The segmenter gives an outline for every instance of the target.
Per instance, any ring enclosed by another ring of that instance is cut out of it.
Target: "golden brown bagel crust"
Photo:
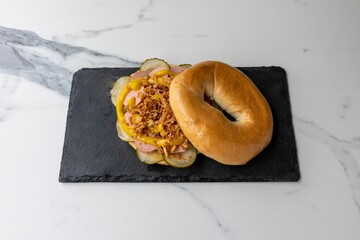
[[[206,61],[195,65],[186,70],[175,77],[170,86],[169,98],[171,107],[178,122],[185,135],[194,146],[203,154],[223,164],[230,165],[241,165],[246,163],[258,154],[268,145],[271,140],[273,129],[273,122],[271,110],[266,100],[259,90],[247,76],[240,71],[224,63],[215,61]],[[225,110],[235,118],[235,122],[228,120],[220,111],[204,101],[204,95],[211,97]]]

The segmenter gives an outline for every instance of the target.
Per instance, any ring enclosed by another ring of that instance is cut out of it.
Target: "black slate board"
[[[158,165],[147,165],[140,162],[131,146],[118,138],[115,126],[116,118],[115,109],[110,100],[109,92],[115,80],[122,76],[130,75],[137,68],[110,68],[82,69],[74,74],[70,98],[62,159],[59,180],[61,182],[287,182],[298,181],[300,177],[290,104],[286,73],[281,67],[252,67],[250,68],[238,68],[253,80],[268,101],[272,110],[274,119],[274,132],[271,144],[254,159],[244,166],[228,166],[222,165],[200,154],[194,164],[190,168],[179,169]]]

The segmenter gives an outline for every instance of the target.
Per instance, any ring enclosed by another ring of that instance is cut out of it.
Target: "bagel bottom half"
[[[241,165],[246,163],[253,158],[265,148],[271,141],[273,129],[273,120],[271,111],[267,101],[254,84],[244,73],[224,63],[216,61],[206,61],[193,66],[176,76],[172,82],[170,87],[169,98],[171,107],[178,122],[185,135],[194,146],[203,154],[223,164],[230,165]],[[230,120],[219,110],[213,107],[203,99],[205,95],[211,98],[222,108],[236,119],[234,122]]]

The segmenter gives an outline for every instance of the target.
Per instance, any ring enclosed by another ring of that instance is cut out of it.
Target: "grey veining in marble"
[[[231,235],[231,231],[225,226],[224,225],[220,219],[215,213],[202,199],[197,196],[187,188],[183,185],[175,184],[171,184],[175,187],[181,190],[187,194],[196,202],[206,211],[207,211],[212,218],[213,218],[216,223],[216,224],[223,234],[226,239],[234,239]]]
[[[149,0],[143,7],[139,9],[136,20],[130,23],[112,26],[104,28],[96,29],[90,29],[82,30],[81,32],[69,33],[65,34],[65,36],[54,36],[52,39],[56,41],[60,40],[64,38],[69,39],[89,38],[93,38],[96,37],[100,34],[107,32],[115,31],[118,30],[127,29],[135,26],[140,23],[146,21],[150,21],[154,19],[146,17],[146,13],[154,4],[154,0]]]
[[[327,131],[313,122],[302,119],[298,117],[294,117],[294,122],[295,128],[308,137],[314,140],[329,146],[329,147],[342,167],[347,178],[353,195],[354,201],[360,213],[360,168],[357,162],[355,157],[351,154],[350,149],[360,149],[360,138],[357,138],[349,140],[340,139]]]
[[[4,120],[8,115],[9,111],[11,111],[13,107],[11,102],[7,101],[17,88],[19,83],[19,81],[18,79],[14,79],[10,80],[6,79],[1,81],[0,82],[0,122]]]
[[[25,78],[42,85],[48,88],[56,91],[63,95],[69,95],[72,75],[77,69],[67,63],[75,59],[81,62],[81,67],[102,66],[136,66],[140,63],[130,61],[116,56],[98,52],[82,47],[78,47],[60,43],[55,41],[47,40],[42,38],[35,33],[30,31],[7,28],[0,25],[0,72]],[[47,56],[54,56],[52,58]],[[78,57],[80,54],[82,57]]]

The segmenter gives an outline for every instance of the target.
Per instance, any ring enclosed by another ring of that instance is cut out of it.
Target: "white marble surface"
[[[0,239],[360,239],[360,5],[360,1],[288,0],[266,1],[235,0],[219,1],[129,1],[39,1],[18,1],[0,0]],[[145,59],[154,55],[174,63],[195,62],[210,59],[221,60],[236,66],[277,65],[287,69],[302,180],[297,183],[123,184],[65,184],[57,183],[64,135],[69,91],[73,72],[82,67],[123,66],[136,66]]]

